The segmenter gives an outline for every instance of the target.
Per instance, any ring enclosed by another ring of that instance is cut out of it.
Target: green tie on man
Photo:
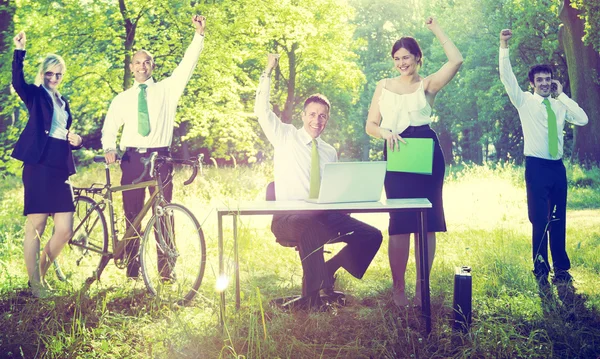
[[[319,198],[320,182],[320,170],[319,157],[317,143],[316,139],[312,139],[311,160],[310,185],[309,194],[309,198],[314,199]]]
[[[138,133],[144,137],[149,135],[150,131],[150,125],[148,109],[147,102],[146,97],[147,99],[146,88],[149,87],[145,84],[140,84],[139,87],[140,91],[138,97]]]
[[[185,51],[183,58],[171,75],[156,82],[152,74],[156,66],[153,55],[142,48],[133,53],[129,69],[135,81],[134,85],[116,96],[112,101],[107,112],[102,129],[102,146],[105,152],[105,158],[108,165],[117,161],[117,140],[121,134],[118,146],[122,153],[120,164],[121,170],[121,185],[131,184],[145,171],[141,159],[149,157],[154,153],[160,156],[169,156],[173,137],[178,102],[188,82],[192,76],[204,44],[205,16],[196,15],[192,16],[193,39]],[[123,192],[123,206],[128,228],[133,223],[135,218],[142,208],[146,197],[146,189],[140,188]],[[139,238],[127,242],[125,254],[128,259],[127,277],[135,280],[139,276],[139,260],[138,256]],[[160,180],[166,184],[162,190],[166,201],[171,201],[173,187],[171,165],[162,165],[159,170]],[[177,275],[171,270],[173,264],[165,262],[163,253],[158,253],[158,267],[165,282],[172,282]],[[149,112],[148,103],[152,103],[153,112]],[[136,234],[141,231],[139,225],[135,229]],[[153,193],[154,188],[149,188],[147,192]],[[149,180],[150,176],[146,175],[145,180]]]
[[[558,285],[570,282],[572,278],[569,272],[571,265],[566,249],[566,222],[567,180],[565,167],[562,160],[563,150],[563,130],[566,121],[581,127],[588,123],[588,117],[578,104],[566,95],[560,82],[553,78],[552,66],[546,65],[536,65],[531,67],[528,75],[529,83],[533,89],[533,93],[521,89],[512,69],[509,57],[508,41],[512,36],[512,30],[506,29],[500,32],[499,66],[500,78],[511,102],[516,107],[523,130],[525,163],[525,177],[527,196],[528,216],[532,226],[532,257],[534,266],[533,273],[543,294],[549,289],[548,275],[552,268],[554,272],[553,282]],[[549,244],[553,262],[549,261],[548,244]]]
[[[342,268],[356,278],[362,278],[382,243],[382,236],[379,230],[344,213],[331,211],[316,211],[310,213],[306,212],[277,214],[273,216],[271,229],[278,242],[293,242],[299,254],[303,273],[302,296],[283,303],[273,302],[287,309],[318,309],[326,302],[344,302],[345,298],[344,293],[334,290],[336,272]],[[315,94],[307,97],[301,109],[302,127],[298,128],[291,124],[285,123],[272,111],[269,102],[271,82],[271,75],[277,64],[279,55],[269,54],[267,58],[267,65],[259,80],[256,96],[254,112],[265,135],[273,146],[274,152],[273,158],[276,201],[303,201],[310,197],[317,198],[319,194],[320,178],[320,163],[325,164],[338,161],[337,150],[320,137],[329,121],[331,103],[323,94]],[[323,250],[325,243],[346,242],[345,246],[334,255],[325,260]]]
[[[552,157],[556,158],[558,151],[558,136],[557,127],[556,116],[547,97],[542,102],[546,107],[548,123],[548,134],[549,152]]]

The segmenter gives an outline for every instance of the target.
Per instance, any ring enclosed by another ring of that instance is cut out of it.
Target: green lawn
[[[189,207],[202,223],[207,242],[207,268],[199,297],[184,307],[147,296],[142,282],[126,282],[124,273],[110,262],[101,281],[85,291],[57,282],[51,274],[48,280],[58,288],[53,297],[41,301],[28,296],[21,245],[24,219],[21,215],[21,192],[19,179],[6,178],[0,186],[3,207],[0,211],[0,358],[351,358],[600,358],[600,170],[568,166],[570,182],[567,239],[575,280],[573,288],[552,286],[552,293],[542,299],[531,273],[530,225],[527,216],[522,168],[513,166],[462,166],[448,169],[444,198],[449,232],[438,235],[437,253],[431,277],[433,331],[426,337],[419,309],[396,309],[391,302],[391,278],[388,264],[386,232],[382,247],[362,281],[341,271],[335,284],[348,295],[348,305],[323,313],[283,312],[268,305],[271,298],[300,293],[302,273],[296,251],[277,245],[269,229],[270,216],[242,217],[239,228],[242,294],[242,309],[235,312],[232,285],[226,290],[227,314],[224,327],[219,326],[219,295],[215,289],[218,268],[216,214],[211,209],[220,204],[234,205],[239,200],[262,199],[271,174],[267,164],[251,168],[207,169],[205,176],[185,189],[181,185],[184,175],[177,176],[174,200]],[[473,269],[473,323],[470,331],[463,335],[451,330],[454,267],[469,264]],[[103,176],[100,168],[91,168],[80,172],[72,181],[78,185],[86,185]],[[387,231],[387,215],[369,214],[356,217]],[[227,273],[233,275],[233,251],[228,240],[225,254]],[[409,294],[414,294],[414,259],[412,255],[407,276]],[[226,219],[226,237],[231,238],[230,220]]]

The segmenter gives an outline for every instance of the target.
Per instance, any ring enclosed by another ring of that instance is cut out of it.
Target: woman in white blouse
[[[385,186],[387,198],[428,198],[433,205],[427,214],[428,262],[430,270],[434,258],[436,238],[434,232],[446,232],[446,227],[442,199],[442,190],[445,171],[445,162],[437,136],[430,126],[432,108],[436,94],[452,79],[459,69],[463,61],[461,53],[439,26],[435,20],[431,17],[426,20],[426,25],[438,39],[446,54],[448,61],[436,72],[424,78],[419,73],[424,58],[416,40],[411,37],[403,37],[393,45],[391,53],[396,70],[400,73],[398,77],[381,80],[377,86],[371,104],[366,125],[366,131],[369,135],[385,140],[384,155],[387,159],[387,151],[397,149],[404,138],[432,138],[434,142],[433,170],[431,175],[397,172],[386,173]],[[410,234],[414,233],[416,247],[418,243],[417,214],[405,213],[390,214],[389,233],[389,258],[393,281],[393,300],[396,305],[401,307],[409,305],[405,292],[405,275],[410,245]],[[420,284],[417,280],[414,305],[421,306]],[[419,258],[417,254],[417,279],[420,275]]]

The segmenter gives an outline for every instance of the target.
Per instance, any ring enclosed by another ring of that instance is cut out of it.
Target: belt
[[[169,151],[169,147],[152,147],[148,148],[130,147],[126,147],[126,151],[129,152],[145,153]]]

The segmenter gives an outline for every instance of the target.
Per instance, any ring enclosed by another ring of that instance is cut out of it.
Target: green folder
[[[391,152],[388,147],[387,156],[387,171],[403,172],[432,175],[433,156],[434,144],[432,138],[403,138],[407,143],[398,142],[400,148],[396,148]]]

